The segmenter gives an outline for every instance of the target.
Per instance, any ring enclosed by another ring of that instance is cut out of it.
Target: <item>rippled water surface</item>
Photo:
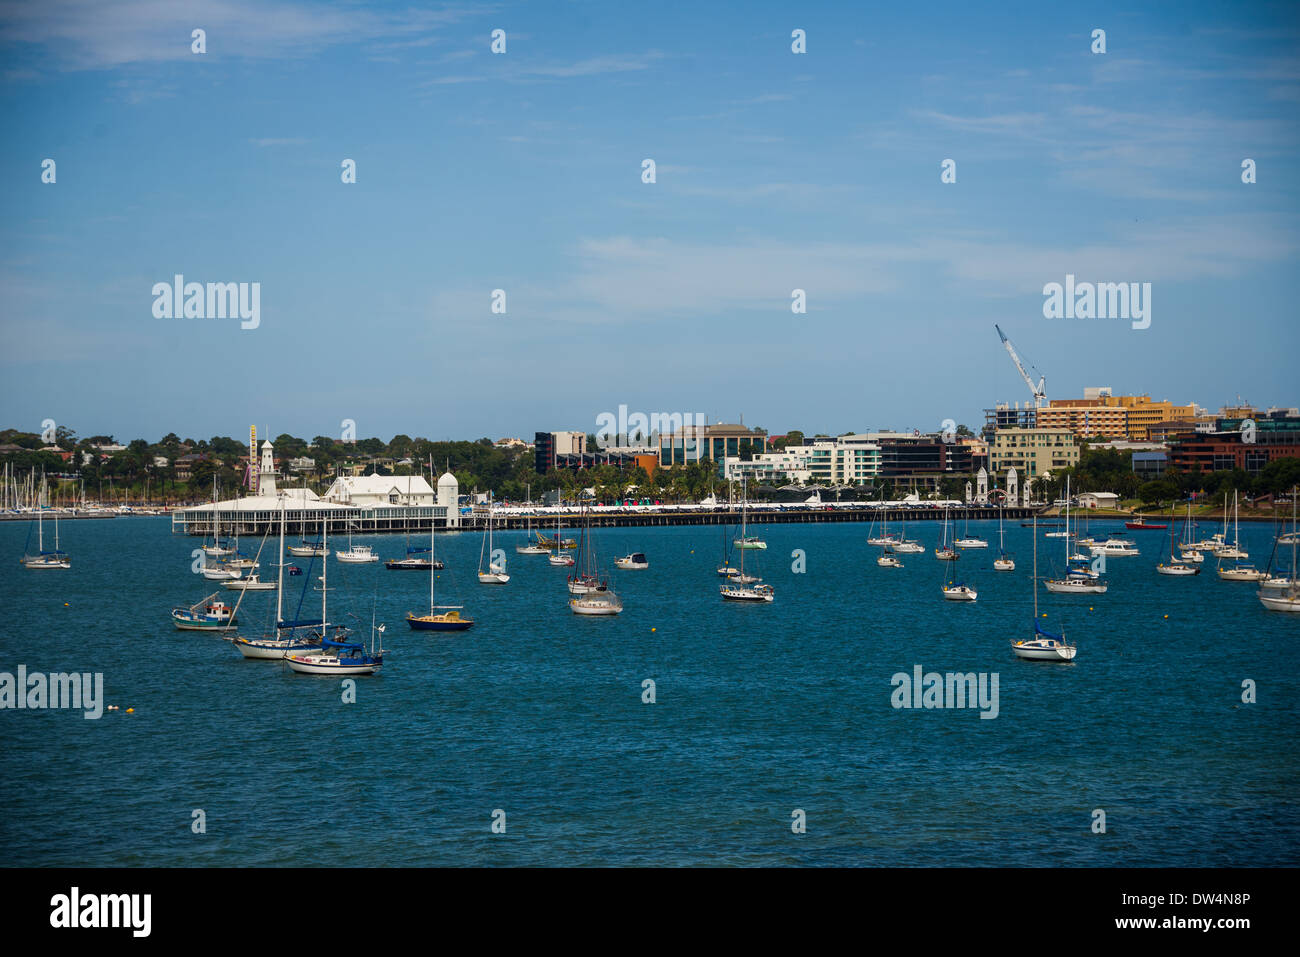
[[[106,702],[136,709],[91,721],[72,711],[0,710],[0,844],[7,864],[165,865],[794,864],[875,865],[1296,865],[1300,810],[1296,754],[1300,617],[1264,611],[1251,584],[1219,581],[1209,561],[1196,579],[1158,577],[1153,568],[1168,540],[1156,532],[1135,532],[1142,556],[1109,559],[1109,594],[1074,597],[1039,594],[1047,625],[1079,643],[1071,665],[1017,661],[1008,643],[1032,629],[1031,531],[1007,525],[1017,571],[993,572],[994,549],[964,555],[958,574],[980,592],[974,606],[941,600],[945,565],[928,554],[904,556],[905,569],[877,568],[865,524],[760,526],[769,549],[750,553],[778,598],[762,608],[724,604],[717,593],[722,531],[708,528],[606,529],[596,536],[602,557],[644,550],[650,570],[610,572],[627,609],[617,619],[579,619],[568,610],[563,570],[512,551],[523,533],[501,534],[513,579],[503,588],[477,584],[478,534],[439,535],[440,599],[463,601],[477,626],[459,636],[408,632],[403,614],[427,610],[428,575],[330,563],[331,619],[352,614],[367,635],[372,608],[388,626],[383,674],[357,680],[356,703],[342,703],[340,680],[296,675],[278,663],[246,661],[224,640],[174,629],[167,613],[216,589],[189,570],[195,539],[172,535],[166,518],[62,522],[60,538],[75,560],[69,572],[29,572],[19,566],[27,525],[0,523],[0,670],[103,672]],[[1000,714],[990,721],[974,710],[904,710],[891,707],[892,674],[924,670],[998,673]],[[248,594],[240,615],[244,633],[259,633],[274,594]],[[1267,562],[1272,528],[1253,524],[1241,532],[1254,560]],[[400,557],[401,536],[365,538],[385,557]],[[1062,552],[1061,540],[1040,541],[1041,572]],[[928,523],[907,530],[932,549],[941,529]],[[208,833],[191,833],[192,810],[204,809]],[[1243,680],[1256,681],[1258,703],[1242,704]],[[791,833],[793,809],[806,812],[807,833]],[[970,525],[996,545],[996,521]],[[506,834],[491,833],[493,810],[505,811]],[[656,704],[641,702],[645,678],[656,681]],[[1106,834],[1090,831],[1096,808],[1106,811]],[[806,553],[806,573],[792,571],[794,549]],[[269,543],[262,577],[274,577]]]

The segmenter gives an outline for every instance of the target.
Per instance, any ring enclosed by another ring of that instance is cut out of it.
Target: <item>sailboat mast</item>
[[[281,498],[281,514],[277,587],[276,622],[276,628],[278,629],[282,620],[282,603],[284,563],[285,519],[285,500]]]
[[[324,521],[322,528],[322,622],[322,636],[324,636],[327,619],[327,593],[328,557],[327,536],[328,522]]]
[[[1035,628],[1037,629],[1038,612],[1037,595],[1037,543],[1036,520],[1036,513],[1033,519],[1033,539],[1034,543],[1033,554],[1033,587]]]
[[[434,602],[434,571],[436,563],[435,558],[434,543],[435,525],[431,514],[430,555],[430,614],[433,614]],[[430,458],[430,467],[431,465],[431,456]]]

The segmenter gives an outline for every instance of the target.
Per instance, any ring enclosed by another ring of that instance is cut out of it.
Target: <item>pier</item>
[[[674,526],[712,526],[740,524],[741,506],[666,506],[610,507],[584,512],[576,508],[500,507],[491,514],[494,531],[524,530],[531,526],[544,535],[554,530],[557,519],[562,527],[574,528],[586,521],[595,528]],[[481,530],[486,528],[488,513],[485,509],[464,510],[449,523],[445,507],[435,506],[319,509],[309,506],[285,510],[286,535],[316,538],[328,518],[330,537],[342,534],[395,534],[428,532],[432,523],[440,530]],[[748,507],[745,521],[751,525],[796,523],[887,522],[941,522],[946,510],[930,506],[881,508],[862,503],[827,505],[760,505]],[[221,535],[256,536],[279,529],[280,511],[260,511],[248,513],[226,512],[219,516]],[[179,510],[172,513],[172,532],[195,536],[213,535],[212,511]],[[949,521],[997,519],[999,511],[996,507],[972,505],[947,509]],[[1005,521],[1029,520],[1041,507],[1014,507],[1001,510]]]

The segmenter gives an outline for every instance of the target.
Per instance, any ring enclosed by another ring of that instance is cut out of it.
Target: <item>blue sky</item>
[[[1076,397],[1090,384],[1217,408],[1239,395],[1259,405],[1297,405],[1300,22],[1291,4],[1060,5],[681,3],[319,4],[281,0],[1,4],[0,425],[37,430],[47,417],[89,436],[243,435],[252,421],[277,433],[337,435],[348,418],[361,436],[497,437],[565,427],[594,431],[601,411],[693,412],[782,431],[938,428],[946,417],[978,426],[982,407],[1030,397],[992,330],[996,321],[1047,378],[1049,397]],[[1152,283],[1152,326],[1136,331],[1125,321],[1044,319],[1042,287],[1070,273],[1080,281]],[[154,318],[152,287],[179,272],[192,282],[261,282],[261,322]],[[791,314],[792,289],[807,291],[808,313]],[[357,161],[357,183],[339,181],[344,158]],[[791,53],[792,29],[806,30],[807,53]],[[41,161],[57,161],[57,183],[41,183]],[[939,182],[945,158],[957,161],[957,183]],[[506,315],[489,312],[495,288],[507,293]],[[1092,29],[1106,30],[1106,53],[1090,52]],[[642,159],[656,160],[657,183],[641,182]],[[206,54],[191,53],[193,28],[206,30]],[[1257,183],[1240,182],[1245,157],[1257,162]],[[495,28],[506,30],[506,53],[488,50]]]

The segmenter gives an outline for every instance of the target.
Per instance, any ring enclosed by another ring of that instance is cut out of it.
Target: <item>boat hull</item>
[[[235,646],[246,659],[259,660],[280,660],[291,654],[308,654],[322,650],[322,645],[309,643],[291,644],[287,642],[260,642],[256,640],[239,639],[233,642]]]
[[[1075,657],[1077,650],[1075,646],[1053,641],[1036,640],[1012,642],[1012,650],[1018,657],[1029,660],[1058,661],[1070,661]]]
[[[1073,581],[1049,580],[1043,582],[1049,592],[1060,594],[1104,594],[1108,588],[1107,584],[1094,581],[1081,581],[1077,583]]]
[[[463,631],[468,630],[474,623],[473,619],[458,618],[452,619],[445,616],[411,616],[406,619],[411,630],[444,632]]]
[[[335,676],[368,675],[373,674],[382,667],[382,660],[370,662],[358,661],[351,659],[336,659],[332,661],[326,656],[289,656],[284,659],[291,669],[297,673],[320,676]]]

